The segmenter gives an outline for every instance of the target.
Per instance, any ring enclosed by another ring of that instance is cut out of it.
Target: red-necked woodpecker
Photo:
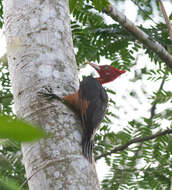
[[[114,80],[126,71],[122,70],[119,70],[109,65],[98,65],[88,62],[89,66],[90,65],[98,72],[99,76],[98,78],[94,78],[90,76],[85,77],[80,83],[79,89],[75,94],[71,94],[67,96],[60,98],[56,95],[52,93],[52,89],[50,88],[46,88],[47,92],[41,93],[44,95],[49,97],[50,98],[56,98],[60,100],[69,105],[72,105],[79,113],[81,117],[83,129],[82,142],[82,150],[83,154],[89,161],[91,164],[93,159],[92,156],[94,142],[94,138],[96,131],[97,130],[105,115],[106,110],[107,108],[108,100],[108,96],[105,90],[102,86],[102,84],[110,82]]]

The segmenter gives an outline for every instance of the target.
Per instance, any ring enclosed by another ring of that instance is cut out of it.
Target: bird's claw
[[[44,86],[44,91],[38,92],[39,96],[47,97],[48,100],[50,100],[54,98],[60,100],[61,100],[61,98],[55,94],[53,92],[52,88],[49,86],[45,87]]]
[[[47,99],[51,99],[55,97],[54,96],[52,88],[48,86],[49,87],[44,87],[44,91],[38,92],[39,97],[40,96],[47,97]]]
[[[48,93],[52,93],[53,91],[51,87],[49,86],[48,86],[44,88]]]

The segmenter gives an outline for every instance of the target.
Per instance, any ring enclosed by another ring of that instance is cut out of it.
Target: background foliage
[[[166,89],[165,84],[169,84],[169,80],[171,79],[172,73],[151,50],[146,48],[121,26],[118,23],[111,21],[110,25],[102,11],[103,6],[108,6],[108,0],[93,1],[85,0],[70,0],[70,6],[72,26],[72,33],[78,67],[82,68],[86,60],[98,62],[104,58],[113,65],[118,68],[133,72],[133,76],[129,79],[128,84],[133,86],[121,97],[124,104],[120,104],[115,98],[116,90],[112,89],[107,89],[110,97],[109,106],[105,119],[99,132],[96,136],[95,151],[95,157],[97,160],[101,158],[105,159],[105,162],[110,169],[102,182],[102,188],[106,190],[127,189],[170,189],[171,178],[172,174],[172,158],[171,154],[172,150],[172,136],[168,135],[160,137],[147,141],[141,143],[133,144],[126,149],[112,154],[113,149],[128,142],[133,139],[140,137],[148,136],[160,131],[171,128],[172,113],[171,104],[172,93]],[[0,189],[15,189],[19,187],[14,185],[14,181],[10,181],[10,185],[6,185],[5,181],[9,182],[9,178],[15,180],[15,183],[22,184],[24,180],[25,173],[24,168],[21,162],[22,156],[20,150],[20,143],[13,140],[2,140],[0,150]],[[160,15],[158,1],[142,0],[130,0],[135,4],[137,11],[137,19],[143,24],[138,26],[149,35],[154,40],[158,42],[168,49],[172,46],[171,40],[169,39],[166,25],[154,19],[155,12]],[[7,63],[1,58],[0,67],[0,105],[1,113],[13,116],[11,107],[12,103],[12,96],[10,90],[9,74],[7,68]],[[138,113],[142,108],[144,103],[141,97],[144,97],[150,104],[145,114],[140,116]],[[150,58],[149,63],[145,62],[140,66],[139,60],[142,53]],[[125,0],[114,0],[114,4],[120,8],[124,6]],[[3,24],[2,1],[0,0],[0,28]],[[146,87],[147,83],[159,86],[153,93],[150,87]],[[130,106],[130,101],[138,101],[137,107]],[[134,88],[140,82],[140,90],[142,95]],[[151,21],[152,24],[147,27],[143,26],[146,21]],[[113,124],[120,126],[118,130],[113,130]],[[125,119],[125,126],[119,123]],[[24,185],[23,189],[27,189],[27,185]],[[134,111],[135,115],[130,114]]]

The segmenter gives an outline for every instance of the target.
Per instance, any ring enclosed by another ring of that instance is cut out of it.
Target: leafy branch
[[[150,14],[143,9],[141,7],[137,1],[135,0],[131,0],[138,8],[145,16],[151,20],[153,21],[151,22],[154,22],[157,26],[157,23],[153,20],[151,16],[148,15]]]
[[[0,102],[2,102],[3,99],[12,99],[13,97],[14,96],[10,93],[8,94],[7,94],[3,96],[1,94],[0,98]]]
[[[156,105],[157,107],[158,101],[157,103],[158,97],[156,97],[152,106],[150,110],[151,113],[150,118],[150,119],[154,119],[153,118],[155,115]],[[166,74],[164,74],[164,76],[159,88],[157,92],[157,94],[162,90],[166,79]]]
[[[161,132],[156,133],[153,135],[148,136],[144,137],[140,137],[133,139],[129,141],[125,144],[114,149],[109,152],[96,157],[96,161],[97,160],[103,157],[106,157],[112,154],[113,153],[117,153],[115,152],[121,151],[127,148],[132,144],[146,141],[154,139],[158,137],[163,136],[168,134],[172,134],[172,129],[169,129],[165,130]]]
[[[172,57],[164,47],[159,43],[153,39],[148,35],[140,29],[134,25],[135,24],[128,19],[127,19],[125,15],[124,15],[113,6],[114,5],[109,4],[108,8],[104,7],[103,10],[103,12],[107,14],[109,16],[114,20],[118,22],[127,30],[134,35],[136,39],[143,43],[146,47],[150,49],[159,56],[160,59],[166,63],[168,67],[172,69]]]
[[[129,141],[125,144],[114,149],[109,152],[96,157],[96,161],[97,160],[103,157],[107,157],[107,156],[117,152],[120,151],[121,151],[125,149],[132,144],[141,142],[140,143],[140,145],[138,149],[139,150],[140,150],[142,146],[144,141],[151,140],[160,136],[166,135],[172,133],[172,129],[167,129],[169,130],[164,130],[166,131],[156,133],[156,134],[145,137],[139,137]],[[150,110],[150,118],[148,119],[152,120],[154,118],[155,114],[156,107],[158,103],[158,97],[156,97],[152,106]],[[162,90],[166,79],[166,75],[165,73],[159,88],[157,92],[157,94]],[[138,153],[137,151],[135,155],[139,154]]]

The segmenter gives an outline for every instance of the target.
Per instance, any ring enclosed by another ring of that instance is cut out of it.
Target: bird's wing
[[[82,148],[83,154],[92,164],[92,155],[94,140],[94,136],[97,128],[104,117],[105,112],[107,105],[107,96],[106,92],[98,80],[91,77],[86,77],[80,84],[79,93],[79,97],[80,111],[82,122],[83,129],[82,142]]]
[[[108,99],[107,94],[105,90],[102,86],[96,79],[89,77],[88,77],[82,81],[80,85],[79,94],[80,109],[83,127],[86,128],[92,128],[92,130],[96,128],[100,123],[104,117],[106,108],[107,108],[107,103]]]

